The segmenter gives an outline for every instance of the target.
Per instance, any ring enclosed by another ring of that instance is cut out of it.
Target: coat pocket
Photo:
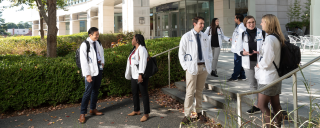
[[[255,65],[254,69],[255,73],[255,77],[258,81],[259,79],[261,74],[260,73],[261,70],[257,67]]]

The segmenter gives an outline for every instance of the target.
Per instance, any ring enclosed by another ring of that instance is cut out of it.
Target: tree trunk
[[[57,30],[58,30],[56,26],[56,0],[47,0],[48,15],[48,19],[47,23],[48,27],[47,42],[47,56],[50,57],[57,57],[56,48],[57,50]]]
[[[44,34],[43,25],[43,18],[41,14],[42,13],[39,13],[40,17],[40,30],[41,40],[45,39],[44,38]]]

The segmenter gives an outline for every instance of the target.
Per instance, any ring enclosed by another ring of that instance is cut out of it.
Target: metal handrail
[[[238,127],[240,128],[242,124],[242,120],[241,119],[242,115],[241,110],[241,97],[245,95],[247,95],[256,94],[261,92],[273,86],[277,83],[287,78],[292,75],[293,75],[293,94],[294,110],[294,127],[297,128],[298,126],[297,122],[298,120],[298,116],[297,93],[297,77],[296,73],[301,70],[317,61],[319,61],[320,60],[320,56],[316,58],[301,66],[299,70],[299,67],[292,71],[281,77],[264,87],[258,90],[249,92],[237,93],[237,102],[238,120]]]
[[[170,81],[170,61],[171,63],[170,59],[170,55],[171,51],[176,49],[180,47],[178,46],[175,47],[170,49],[155,55],[152,57],[156,57],[166,53],[168,53],[168,80],[169,88],[171,88]]]

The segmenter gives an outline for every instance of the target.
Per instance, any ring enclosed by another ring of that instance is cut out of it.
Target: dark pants
[[[238,79],[239,74],[240,76],[240,78],[244,79],[246,78],[244,68],[243,70],[242,63],[242,57],[240,56],[236,53],[234,53],[234,73],[233,73],[231,78],[234,80]]]
[[[134,106],[134,110],[135,112],[140,111],[140,105],[139,94],[139,90],[140,90],[143,100],[144,110],[144,114],[149,114],[150,112],[150,107],[148,91],[148,80],[149,80],[148,78],[144,78],[142,83],[138,84],[137,81],[137,79],[131,79],[131,86],[133,97]]]
[[[90,99],[90,109],[92,110],[96,109],[97,100],[99,94],[99,90],[101,83],[103,70],[99,70],[99,74],[96,76],[92,76],[92,82],[90,83],[85,79],[85,92],[84,92],[81,104],[81,114],[87,114],[87,108],[89,100]],[[90,97],[91,95],[91,100]]]

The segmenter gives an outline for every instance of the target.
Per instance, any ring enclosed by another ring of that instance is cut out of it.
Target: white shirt
[[[199,38],[200,38],[200,44],[201,44],[201,35],[200,32],[199,33],[195,31],[194,29],[191,30],[192,31],[196,39],[197,39],[197,34],[199,34]],[[198,58],[198,63],[201,63],[204,62],[204,60],[203,57],[202,57],[202,60],[201,60]],[[202,52],[202,56],[203,56],[203,52]],[[197,42],[195,42],[196,44]],[[198,41],[196,40],[196,41]]]
[[[236,47],[238,37],[246,30],[246,28],[242,22],[235,28],[235,29],[233,33],[232,39],[232,43],[231,50],[234,54],[235,53],[237,52]]]
[[[96,51],[98,52],[97,57],[98,61],[101,61],[101,59],[100,55],[99,50]],[[93,44],[94,40],[93,42],[89,36],[87,39],[87,41],[91,44]],[[94,41],[97,43],[95,43],[96,47],[97,50],[98,48],[99,41],[98,43],[98,41]]]
[[[259,84],[269,84],[275,80],[279,78],[279,76],[273,62],[274,61],[278,68],[280,63],[281,47],[279,40],[274,36],[272,35],[270,35],[266,37],[264,42],[263,43],[261,51],[260,49],[260,54],[259,58],[261,58],[260,62],[258,59],[259,72],[256,76],[257,79]],[[257,77],[258,74],[258,79]]]
[[[139,73],[142,73],[142,75],[145,71],[147,64],[148,53],[145,47],[140,45],[139,46],[134,54],[133,51],[131,52],[127,60],[126,72],[125,73],[125,78],[129,80],[134,79],[138,79],[139,75]],[[130,62],[130,58],[131,60],[131,65]],[[133,53],[132,57],[131,55],[132,53]],[[131,58],[129,57],[131,56]],[[138,64],[138,68],[137,66]]]

